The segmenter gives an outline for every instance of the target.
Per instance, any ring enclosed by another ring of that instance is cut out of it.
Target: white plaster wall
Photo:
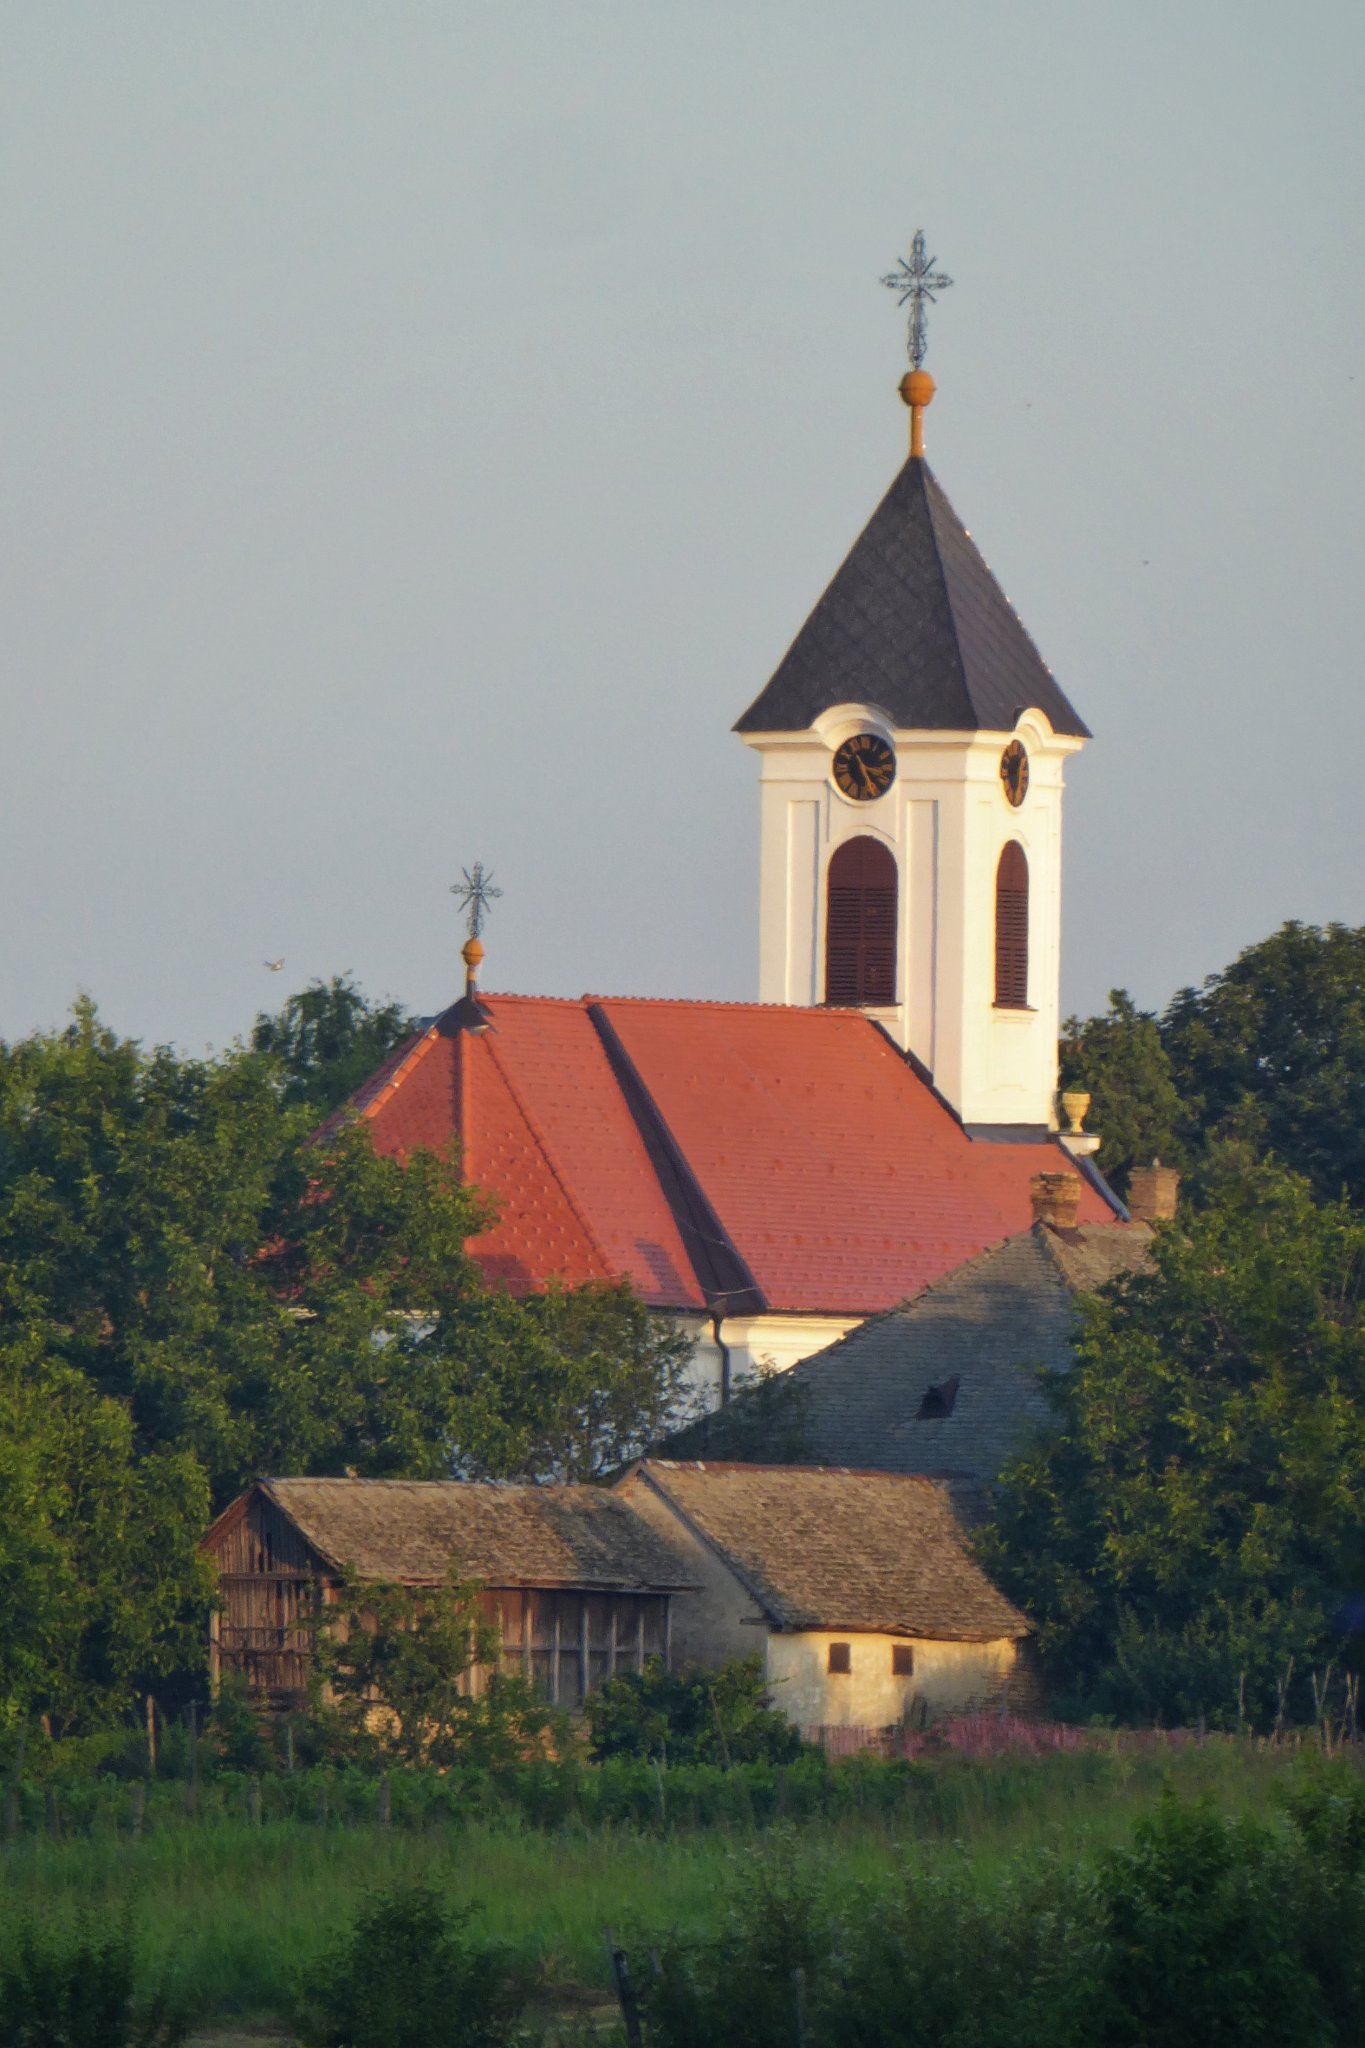
[[[734,1659],[764,1653],[768,1623],[757,1603],[710,1546],[700,1540],[647,1480],[637,1472],[631,1472],[614,1489],[672,1546],[689,1576],[700,1582],[700,1592],[677,1594],[672,1601],[670,1627],[672,1668],[714,1669]]]
[[[764,1371],[784,1371],[855,1329],[864,1318],[852,1316],[791,1315],[759,1315],[723,1319],[720,1336],[728,1350],[732,1392]],[[724,1363],[710,1321],[681,1315],[678,1324],[696,1339],[689,1379],[699,1408],[709,1410],[720,1404]]]
[[[916,733],[893,730],[875,706],[844,705],[826,712],[807,733],[745,735],[760,758],[760,1000],[805,1005],[823,1000],[825,877],[834,850],[861,833],[881,839],[895,854],[901,881],[897,1003],[870,1012],[930,1069],[940,1090],[967,1123],[1053,1124],[1060,969],[1061,825],[1065,760],[1082,742],[1054,734],[1042,713],[1025,711],[1013,733]],[[1023,845],[1030,871],[1030,1009],[998,1012],[994,1005],[995,878],[1001,851],[1011,837]],[[884,797],[864,804],[845,800],[829,775],[833,753],[843,739],[860,730],[878,731],[897,751],[897,777]],[[1021,807],[1008,806],[998,773],[1001,751],[1017,735],[1028,750],[1031,784]]]
[[[1009,1640],[980,1643],[951,1643],[886,1635],[813,1631],[767,1635],[766,1673],[774,1705],[797,1727],[834,1726],[886,1727],[902,1721],[920,1701],[929,1721],[995,1704],[1018,1661],[1018,1645]],[[851,1671],[845,1675],[828,1672],[829,1643],[844,1642],[850,1645]],[[909,1677],[895,1677],[892,1672],[892,1645],[910,1641],[914,1669]]]

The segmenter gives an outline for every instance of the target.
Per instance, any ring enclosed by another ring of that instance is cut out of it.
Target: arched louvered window
[[[1028,863],[1022,847],[1016,842],[1009,842],[1003,849],[997,869],[995,928],[995,1006],[1022,1009],[1028,1007],[1028,954],[1029,886]]]
[[[825,1001],[837,1005],[893,1005],[896,1000],[896,973],[898,885],[896,859],[887,846],[864,835],[842,843],[831,858],[827,875]]]

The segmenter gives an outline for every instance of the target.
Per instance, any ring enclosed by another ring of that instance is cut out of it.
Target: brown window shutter
[[[895,1004],[896,998],[898,883],[895,857],[887,847],[866,835],[841,844],[830,860],[827,879],[825,1002],[851,1006]]]
[[[997,871],[995,933],[995,1006],[1025,1009],[1028,1005],[1029,888],[1028,863],[1021,845],[1010,841],[1002,851]]]

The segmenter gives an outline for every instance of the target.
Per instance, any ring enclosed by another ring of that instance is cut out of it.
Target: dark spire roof
[[[1056,732],[1089,738],[1088,729],[1065,698],[923,458],[910,457],[764,690],[734,726],[737,732],[801,731],[833,705],[850,701],[876,705],[899,730],[1011,730],[1026,707],[1043,711]]]

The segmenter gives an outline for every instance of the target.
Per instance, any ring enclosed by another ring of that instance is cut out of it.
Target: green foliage
[[[0,1726],[23,1719],[39,1705],[59,1728],[117,1713],[140,1688],[202,1661],[205,1616],[213,1575],[195,1549],[209,1512],[206,1477],[191,1454],[163,1445],[137,1457],[127,1406],[96,1391],[78,1371],[45,1361],[23,1378],[0,1358]]]
[[[1320,1200],[1334,1200],[1344,1192],[1355,1204],[1365,1203],[1365,929],[1333,924],[1324,928],[1289,922],[1270,937],[1246,949],[1227,969],[1172,999],[1160,1030],[1189,1129],[1204,1147],[1232,1144],[1257,1157],[1268,1153],[1310,1180]]]
[[[228,1771],[256,1775],[269,1771],[275,1764],[275,1748],[271,1738],[272,1729],[251,1699],[245,1678],[238,1672],[225,1673],[203,1732],[202,1757],[196,1757],[195,1765],[217,1765]]]
[[[314,1666],[315,1715],[339,1756],[389,1758],[408,1765],[505,1767],[521,1758],[543,1753],[560,1719],[525,1681],[498,1671],[485,1672],[477,1696],[469,1689],[472,1671],[496,1659],[500,1635],[479,1604],[477,1590],[452,1575],[443,1586],[420,1589],[374,1581],[347,1581],[337,1607],[328,1611],[329,1628],[319,1634]]]
[[[778,1861],[795,1891],[814,1882],[833,1907],[835,1948],[870,1968],[874,1912],[884,1929],[882,1989],[857,2006],[857,2024],[911,2025],[917,2003],[954,1971],[1011,2004],[1024,1981],[1003,1934],[1034,1929],[1038,1970],[1053,1965],[1057,2000],[1080,1969],[1097,1975],[1094,1948],[1072,1937],[1093,1924],[1097,1866],[1112,1847],[1125,1845],[1169,1778],[1186,1798],[1207,1791],[1224,1809],[1272,1819],[1285,1841],[1304,1831],[1279,1810],[1277,1788],[1288,1788],[1288,1811],[1320,1781],[1323,1828],[1286,1871],[1284,1905],[1302,1927],[1323,1911],[1317,1871],[1333,1864],[1362,1781],[1356,1767],[1213,1736],[1205,1744],[1098,1743],[1080,1753],[902,1767],[871,1760],[831,1764],[814,1751],[787,1767],[698,1765],[663,1769],[667,1821],[659,1812],[659,1771],[630,1757],[586,1769],[571,1759],[498,1773],[389,1770],[392,1826],[376,1825],[380,1781],[354,1770],[280,1772],[261,1781],[262,1820],[255,1824],[247,1779],[224,1771],[202,1780],[193,1817],[182,1785],[159,1780],[148,1788],[142,1840],[128,1840],[132,1788],[122,1780],[60,1781],[61,1838],[51,1835],[41,1788],[25,1785],[23,1830],[0,1858],[0,1929],[31,1915],[46,1930],[85,1915],[96,1929],[121,1922],[130,1886],[137,1886],[141,1982],[163,1982],[200,2012],[260,2021],[290,2010],[302,1970],[333,1945],[365,1892],[422,1876],[457,1908],[477,1903],[480,1929],[542,1985],[608,1989],[603,1926],[626,1929],[633,1975],[647,1994],[659,1929],[706,1938],[727,1922],[736,1879],[756,1857]],[[1324,1923],[1318,1953],[1334,1956],[1347,1993],[1365,1953],[1351,1864],[1342,1864],[1339,1917]],[[1018,1892],[1037,1909],[1033,1921],[1017,1918],[1004,1895]],[[952,1906],[929,1880],[962,1884],[963,1909]],[[58,1765],[75,1744],[38,1745]],[[1047,2048],[1070,2048],[1070,2019]],[[846,1929],[854,1918],[864,1926],[854,1950]],[[820,1985],[809,1982],[807,2007],[814,2012]]]
[[[797,1730],[770,1703],[758,1655],[732,1661],[715,1672],[680,1673],[669,1671],[658,1657],[648,1660],[643,1673],[624,1672],[608,1680],[587,1698],[586,1711],[593,1758],[636,1756],[674,1763],[718,1763],[724,1766],[748,1763],[786,1764],[802,1754],[804,1746]]]
[[[1242,1693],[1248,1716],[1266,1727],[1277,1713],[1279,1683],[1291,1660],[1303,1676],[1341,1654],[1341,1631],[1354,1626],[1365,1550],[1365,1222],[1344,1203],[1316,1204],[1305,1181],[1267,1167],[1224,1177],[1200,1212],[1157,1236],[1154,1274],[1118,1281],[1088,1308],[1073,1370],[1050,1381],[1057,1428],[1005,1469],[982,1547],[985,1565],[1033,1619],[1055,1686],[1124,1717],[1232,1722]]]
[[[1065,1022],[1060,1048],[1061,1087],[1087,1089],[1093,1097],[1086,1123],[1103,1137],[1098,1163],[1121,1193],[1132,1165],[1156,1157],[1189,1170],[1189,1192],[1198,1197],[1229,1155],[1245,1164],[1269,1157],[1309,1179],[1319,1199],[1365,1203],[1365,927],[1311,926],[1291,921],[1202,984],[1176,993],[1160,1020],[1138,1009],[1124,990],[1113,991],[1104,1015]]]
[[[1105,1176],[1119,1194],[1126,1193],[1131,1167],[1157,1159],[1179,1165],[1184,1157],[1182,1106],[1156,1017],[1139,1010],[1125,990],[1113,990],[1105,1014],[1083,1020],[1073,1016],[1064,1022],[1059,1050],[1060,1070],[1059,1091],[1088,1090],[1092,1099],[1085,1123],[1102,1137],[1100,1160]]]
[[[658,2048],[718,2048],[725,2042],[740,2048],[784,2048],[808,2038],[808,1991],[821,1992],[833,1944],[834,1915],[828,1888],[811,1870],[793,1865],[788,1841],[781,1842],[777,1854],[748,1852],[727,1892],[720,1928],[702,1934],[667,1938],[652,1945],[658,1958],[657,1969],[640,1977],[651,2043]]]
[[[1358,1988],[1365,1905],[1357,1864],[1338,1887],[1330,1944],[1322,1940],[1319,1844],[1268,1825],[1169,1797],[1132,1834],[1089,1866],[1033,1851],[991,1876],[941,1857],[848,1892],[792,1857],[792,1842],[779,1838],[744,1858],[711,1925],[701,1932],[650,1937],[658,1967],[640,1975],[654,2048],[784,2048],[797,2039],[817,2048],[1136,2048],[1228,2048],[1293,2041],[1321,2048],[1358,2040]]]
[[[319,1119],[342,1104],[417,1027],[417,1020],[396,1003],[372,1004],[348,974],[311,982],[306,989],[290,996],[276,1013],[258,1013],[251,1035],[251,1049],[277,1061],[285,1077],[283,1097],[287,1104],[299,1104]]]
[[[0,2041],[8,2048],[177,2048],[187,2037],[185,2016],[172,2010],[163,1993],[142,2002],[135,1997],[136,1955],[127,1917],[100,1931],[84,1925],[73,1933],[24,1920],[10,1937],[7,1952],[0,1956]]]
[[[496,2048],[510,2039],[525,1998],[510,1975],[508,1957],[470,1935],[470,1912],[452,1909],[430,1885],[417,1881],[370,1899],[347,1934],[307,1976],[299,2003],[298,2027],[303,2048]]]
[[[531,1410],[519,1456],[521,1469],[535,1477],[550,1476],[569,1483],[602,1478],[640,1455],[685,1418],[692,1404],[688,1378],[694,1345],[670,1317],[651,1312],[627,1284],[599,1282],[568,1290],[556,1284],[525,1302],[526,1312],[544,1347],[546,1365],[542,1378],[529,1384]]]
[[[1154,1817],[1137,1823],[1133,1846],[1112,1851],[1100,1867],[1098,1890],[1104,1935],[1104,2039],[1119,2048],[1161,2043],[1164,2048],[1241,2048],[1245,2042],[1297,2042],[1309,2048],[1340,2038],[1330,2026],[1305,1948],[1303,1860],[1293,1845],[1255,1821],[1226,1819],[1204,1803],[1187,1808],[1169,1796]],[[1358,1900],[1353,1937],[1361,1932]]]
[[[723,1459],[768,1463],[795,1464],[809,1461],[809,1391],[798,1371],[780,1369],[768,1362],[761,1365],[755,1377],[741,1381],[728,1402],[693,1419],[663,1446],[663,1455],[675,1458]]]
[[[116,1716],[141,1691],[202,1666],[208,1583],[195,1545],[209,1517],[261,1471],[406,1477],[591,1475],[634,1454],[680,1412],[689,1346],[623,1287],[557,1293],[529,1306],[485,1289],[465,1243],[490,1221],[490,1203],[462,1182],[455,1154],[421,1153],[405,1164],[374,1154],[365,1125],[343,1122],[314,1139],[314,1111],[282,1077],[276,1048],[195,1060],[116,1038],[82,999],[68,1029],[0,1047],[0,1624],[0,1720],[52,1715],[63,1729]],[[323,1060],[322,1024],[298,1037],[299,1059]]]

